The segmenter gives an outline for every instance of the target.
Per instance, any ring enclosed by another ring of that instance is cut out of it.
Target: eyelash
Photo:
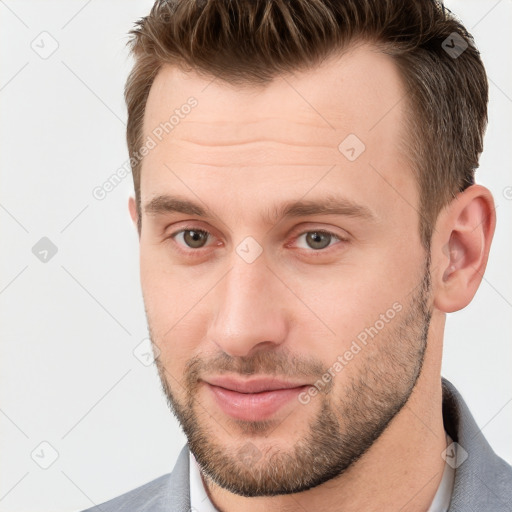
[[[309,229],[301,232],[293,238],[295,240],[306,234],[312,233],[316,233],[330,236],[338,240],[338,242],[348,242],[348,239],[342,237],[330,231],[322,229]],[[176,236],[187,231],[193,231],[211,236],[211,233],[203,229],[199,229],[193,226],[186,226],[168,235],[168,239],[174,240]],[[177,250],[182,254],[194,257],[200,257],[203,247],[198,249],[189,248],[188,250],[184,249],[181,245],[175,242],[178,248]],[[309,255],[315,257],[325,255],[332,246],[338,244],[332,244],[323,249],[313,250],[315,249],[298,249],[302,252],[305,252]]]

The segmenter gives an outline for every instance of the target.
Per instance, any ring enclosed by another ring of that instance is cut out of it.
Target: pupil
[[[204,243],[204,239],[205,235],[203,232],[196,230],[189,230],[185,232],[184,237],[186,242],[190,247],[197,248],[201,247]]]
[[[326,241],[328,241],[329,236],[322,233],[317,232],[313,232],[309,235],[310,237],[310,242],[313,246],[314,249],[323,248],[326,246],[325,243],[319,247],[315,244],[322,244],[322,238],[325,238]]]

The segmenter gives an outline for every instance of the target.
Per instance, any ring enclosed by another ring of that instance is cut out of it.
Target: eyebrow
[[[320,200],[305,200],[289,201],[273,207],[262,217],[267,224],[274,224],[278,219],[318,215],[336,215],[354,217],[367,221],[376,221],[377,217],[368,207],[358,204],[347,198],[336,196],[331,194]],[[151,200],[142,208],[147,215],[161,215],[173,213],[179,213],[212,219],[217,217],[213,212],[199,204],[181,197],[169,195],[158,195]]]

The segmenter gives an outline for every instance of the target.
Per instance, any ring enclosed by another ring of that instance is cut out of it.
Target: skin
[[[359,426],[359,413],[374,412],[377,393],[384,393],[387,406],[400,404],[381,434],[369,420],[368,432],[376,434],[364,453],[337,476],[301,492],[273,496],[245,497],[220,486],[211,467],[202,476],[211,500],[220,511],[358,510],[427,511],[440,482],[445,463],[440,455],[446,446],[441,409],[441,356],[446,313],[459,310],[471,301],[483,277],[495,225],[494,203],[490,191],[476,184],[459,194],[438,216],[428,258],[419,236],[419,192],[408,160],[400,149],[405,126],[404,87],[392,59],[367,45],[359,45],[311,70],[278,78],[264,87],[236,87],[167,65],[160,70],[150,91],[144,122],[145,137],[193,95],[199,103],[143,160],[141,180],[142,228],[140,235],[141,282],[152,339],[160,354],[157,362],[164,387],[181,415],[192,413],[196,430],[206,434],[201,445],[220,448],[195,454],[199,462],[218,462],[217,477],[222,470],[221,457],[239,471],[231,479],[249,481],[281,456],[292,463],[278,466],[281,472],[292,471],[296,446],[305,440],[325,408],[334,414],[334,435],[345,434],[349,426]],[[208,390],[191,378],[190,361],[196,361],[196,378],[217,375],[223,370],[253,370],[257,375],[298,376],[300,367],[307,369],[301,377],[311,384],[349,348],[352,341],[397,302],[403,308],[331,381],[329,394],[319,393],[305,406],[297,401],[285,405],[266,423],[234,421],[217,406]],[[268,217],[275,205],[298,199],[323,200],[334,192],[370,210],[372,220],[346,215],[306,215],[295,218]],[[145,206],[161,194],[174,194],[211,209],[212,217],[146,210]],[[348,134],[356,134],[366,149],[352,163],[337,148]],[[172,239],[171,234],[185,228],[209,232],[207,244],[198,250],[187,246],[183,234]],[[263,252],[249,264],[235,250],[248,235],[256,239]],[[308,246],[307,233],[324,229],[346,240],[327,239],[325,250]],[[256,455],[247,467],[240,458],[249,442]],[[415,306],[426,274],[431,281],[422,298],[423,312]],[[135,225],[138,221],[135,200],[131,198],[128,206]]]

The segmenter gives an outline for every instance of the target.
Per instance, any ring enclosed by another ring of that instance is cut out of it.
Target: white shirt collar
[[[452,495],[454,482],[455,472],[451,465],[446,462],[445,463],[442,479],[430,507],[427,512],[448,512],[450,502]],[[447,448],[453,442],[450,436],[446,432]]]
[[[190,497],[191,511],[198,512],[218,512],[218,511],[211,502],[206,492],[202,479],[198,463],[192,453],[189,450],[189,460],[190,492]]]

